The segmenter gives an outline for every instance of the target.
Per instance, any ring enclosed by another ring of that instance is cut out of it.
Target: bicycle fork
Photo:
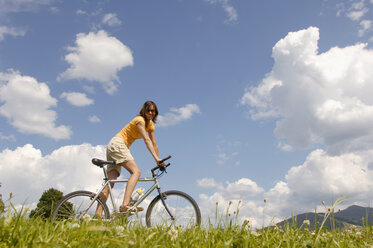
[[[172,214],[168,208],[166,202],[165,203],[166,197],[163,195],[165,194],[161,192],[161,191],[159,186],[157,189],[163,205],[164,205],[165,208],[168,213],[173,221],[176,219]]]

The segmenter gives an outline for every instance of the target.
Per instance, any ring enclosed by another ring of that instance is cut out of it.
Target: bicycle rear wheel
[[[162,193],[165,203],[167,207],[171,213],[173,217],[169,214],[164,205],[160,196],[159,195],[153,199],[148,208],[146,214],[146,223],[148,227],[160,225],[165,225],[169,226],[174,225],[186,228],[197,225],[201,224],[201,217],[200,210],[197,204],[192,197],[185,193],[184,192],[172,190],[173,191],[167,191]]]
[[[110,218],[110,213],[108,208],[105,202],[98,196],[95,201],[91,201],[95,198],[96,194],[88,191],[75,191],[65,196],[58,202],[53,211],[52,216],[52,220],[75,219],[86,219],[90,220],[95,218],[95,214],[97,206],[101,206],[103,210],[102,218]]]

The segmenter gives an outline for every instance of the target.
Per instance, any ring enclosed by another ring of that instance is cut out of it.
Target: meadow
[[[357,227],[353,226],[343,229],[326,230],[322,225],[317,229],[311,228],[306,221],[298,228],[294,225],[288,225],[284,227],[272,226],[268,228],[256,229],[250,227],[250,223],[246,220],[242,225],[235,224],[235,218],[221,218],[217,223],[204,225],[183,230],[174,227],[160,226],[149,228],[136,221],[129,224],[122,218],[113,219],[109,222],[101,221],[75,221],[69,220],[52,222],[48,219],[27,217],[27,210],[23,209],[18,211],[4,213],[0,220],[0,247],[369,247],[373,247],[373,230],[372,226]]]
[[[341,228],[336,223],[334,216],[336,207],[344,201],[345,197],[339,198],[329,207],[322,203],[326,211],[320,221],[315,219],[312,223],[308,218],[301,223],[297,223],[297,218],[293,217],[289,223],[273,225],[268,227],[254,228],[248,220],[239,223],[240,200],[235,208],[230,200],[228,207],[221,213],[216,201],[215,217],[211,220],[203,220],[203,224],[185,229],[179,227],[162,225],[150,228],[145,226],[143,218],[135,218],[129,222],[124,217],[113,214],[113,218],[109,220],[93,220],[87,215],[80,220],[63,220],[53,221],[48,217],[41,215],[32,218],[31,210],[26,207],[17,208],[11,203],[12,195],[11,193],[9,199],[0,205],[0,247],[144,247],[268,247],[364,247],[373,248],[373,226],[366,221],[370,214],[366,213],[366,218],[362,218],[364,226],[359,226],[348,223]],[[49,207],[41,207],[38,211],[50,213],[53,209],[52,202]]]

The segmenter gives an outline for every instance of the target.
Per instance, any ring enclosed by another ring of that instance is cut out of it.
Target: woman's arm
[[[155,151],[159,158],[159,153],[158,146],[156,142],[154,131],[150,131],[152,132],[149,132],[149,137],[151,140]]]
[[[137,126],[142,137],[143,138],[146,145],[149,151],[157,163],[157,165],[160,160],[158,153],[158,149],[157,145],[156,147],[153,146],[153,142],[149,136],[145,129],[145,123],[141,122],[140,121],[137,125]]]

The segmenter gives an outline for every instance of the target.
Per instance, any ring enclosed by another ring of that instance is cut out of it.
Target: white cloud
[[[54,0],[11,0],[13,1],[5,0],[0,0],[0,6],[1,6],[0,10],[0,14],[6,13],[19,12],[25,12],[38,10],[39,6],[48,5],[56,1]]]
[[[226,20],[225,21],[226,24],[232,23],[236,23],[238,19],[238,15],[236,10],[233,6],[225,4],[224,3],[223,8],[226,12],[228,16],[228,19]]]
[[[97,123],[101,122],[100,118],[99,118],[95,115],[89,117],[89,121],[92,123]]]
[[[209,216],[210,218],[216,213],[216,203],[217,201],[221,212],[225,213],[230,201],[234,203],[230,209],[229,214],[236,210],[235,206],[241,201],[239,218],[240,222],[248,218],[255,227],[265,226],[291,217],[291,215],[300,213],[317,211],[322,212],[326,209],[321,207],[321,202],[324,201],[331,205],[333,201],[342,196],[347,197],[347,202],[337,207],[342,209],[349,205],[358,204],[364,206],[371,206],[373,194],[373,149],[362,152],[348,153],[335,156],[329,155],[323,150],[318,149],[310,153],[302,165],[292,167],[288,172],[284,181],[277,182],[274,187],[265,192],[263,188],[259,187],[255,182],[247,178],[242,178],[234,182],[227,182],[224,186],[211,178],[204,178],[196,182],[201,189],[216,189],[211,195],[203,194],[200,195],[199,204],[205,218]],[[265,204],[262,200],[253,200],[254,196],[261,196],[266,200]]]
[[[372,25],[372,21],[370,20],[364,20],[360,22],[361,29],[359,29],[359,36],[362,37],[365,33],[367,31],[371,29]]]
[[[105,14],[102,20],[103,23],[109,26],[114,27],[112,26],[117,26],[121,25],[121,23],[120,18],[119,20],[115,13],[107,13],[109,14]]]
[[[291,145],[281,142],[279,144],[278,142],[278,147],[282,150],[288,152],[293,150],[293,147]]]
[[[319,32],[317,28],[312,27],[305,30],[290,33],[276,44],[273,49],[274,66],[258,86],[250,88],[241,99],[241,104],[249,106],[252,119],[262,119],[270,117],[275,117],[279,119],[276,124],[275,134],[280,139],[288,140],[290,145],[296,148],[303,148],[318,144],[327,145],[329,152],[339,153],[367,148],[373,144],[373,133],[371,129],[373,122],[373,101],[370,95],[373,89],[373,51],[368,49],[365,44],[359,44],[343,48],[334,47],[322,54],[318,54],[318,46]]]
[[[191,119],[193,115],[201,113],[200,110],[199,106],[195,104],[188,104],[183,107],[179,108],[171,108],[169,112],[164,115],[159,115],[158,118],[158,122],[159,120],[158,126],[163,127],[174,125],[175,125],[185,120]]]
[[[17,37],[15,36],[23,36],[27,33],[26,32],[24,29],[12,27],[2,26],[0,26],[0,41],[4,40],[6,35]]]
[[[198,186],[201,188],[216,188],[215,192],[210,195],[204,194],[200,194],[198,203],[200,207],[204,222],[210,220],[214,224],[215,215],[219,220],[223,220],[227,217],[226,213],[230,214],[232,219],[236,216],[237,212],[239,212],[238,218],[238,222],[241,223],[245,220],[250,220],[250,225],[254,227],[261,227],[263,224],[263,217],[265,217],[265,223],[269,223],[274,220],[273,218],[268,215],[264,216],[264,212],[263,201],[256,201],[251,199],[252,197],[263,193],[264,189],[260,187],[254,182],[247,178],[242,178],[234,182],[226,182],[225,187],[222,183],[218,183],[212,178],[204,178],[197,181]]]
[[[83,15],[87,14],[87,12],[80,9],[79,8],[76,12],[77,15]]]
[[[226,186],[216,182],[214,178],[204,178],[197,181],[197,185],[202,188],[216,188],[217,193],[221,194],[225,201],[234,200],[243,200],[253,196],[255,196],[264,192],[264,189],[258,186],[255,182],[250,179],[246,178],[242,178],[234,182],[225,182]]]
[[[40,150],[35,148],[30,143],[14,150],[5,149],[0,154],[0,181],[2,184],[2,189],[3,196],[8,196],[11,191],[15,197],[12,201],[13,204],[33,203],[37,202],[43,192],[49,188],[53,187],[66,193],[76,190],[86,189],[87,190],[95,191],[102,180],[102,170],[90,163],[93,157],[101,158],[105,158],[105,146],[93,146],[89,144],[62,147],[54,151],[50,154],[43,156]]]
[[[108,35],[103,29],[97,32],[91,32],[87,34],[81,33],[77,35],[76,46],[67,48],[71,52],[65,56],[65,60],[71,65],[65,72],[61,73],[58,79],[84,79],[90,81],[95,81],[101,83],[107,93],[112,94],[117,90],[117,87],[120,82],[117,73],[125,67],[133,65],[133,59],[131,50],[120,41],[114,37]]]
[[[197,181],[197,183],[198,187],[205,188],[215,188],[219,187],[219,184],[212,178],[204,178]]]
[[[228,17],[224,22],[226,24],[230,24],[237,23],[238,19],[238,15],[236,10],[232,5],[230,0],[204,0],[207,2],[211,4],[221,4],[222,7],[226,13],[227,13]]]
[[[335,200],[341,196],[349,198],[345,205],[350,205],[358,203],[362,203],[367,206],[371,204],[373,185],[373,172],[371,167],[373,150],[357,153],[348,153],[338,156],[334,156],[328,155],[324,150],[315,150],[310,154],[302,165],[291,168],[286,176],[286,182],[281,181],[273,188],[265,194],[265,198],[269,198],[268,207],[268,211],[274,216],[280,216],[284,217],[289,214],[289,208],[299,213],[307,211],[311,211],[323,201]]]
[[[81,107],[82,106],[86,106],[90,105],[94,103],[94,100],[91,99],[86,96],[86,94],[77,92],[63,92],[60,96],[61,98],[65,98],[70,104]]]
[[[359,21],[369,10],[369,8],[365,7],[365,5],[364,0],[362,0],[358,2],[354,2],[351,7],[346,14],[348,18],[349,18],[354,21]]]
[[[220,165],[224,164],[228,161],[230,161],[230,163],[234,163],[231,161],[240,153],[236,152],[230,153],[229,154],[225,152],[221,152],[217,155],[218,159],[217,164],[221,164]]]
[[[12,142],[16,141],[16,139],[14,135],[9,135],[7,136],[3,135],[0,131],[0,140],[5,140],[12,141]]]
[[[50,96],[50,91],[47,84],[39,82],[34,78],[29,76],[23,76],[17,71],[10,70],[6,73],[0,72],[0,103],[4,101],[4,104],[0,106],[0,115],[6,117],[13,127],[14,126],[20,133],[35,134],[40,134],[57,140],[70,138],[72,133],[69,127],[61,125],[56,127],[55,122],[57,118],[57,113],[50,108],[57,106],[57,100]]]
[[[345,205],[360,204],[371,205],[373,186],[373,172],[372,168],[373,160],[373,133],[371,129],[373,122],[373,101],[369,95],[373,90],[373,73],[371,69],[373,65],[373,51],[367,48],[366,44],[358,44],[344,48],[334,47],[322,54],[318,53],[319,30],[312,27],[306,30],[290,33],[276,44],[273,49],[274,64],[271,72],[266,75],[258,87],[249,88],[242,98],[240,103],[251,107],[250,112],[252,119],[278,118],[276,125],[275,134],[280,140],[280,147],[288,146],[282,139],[289,141],[294,148],[308,147],[320,144],[325,146],[326,150],[317,149],[310,153],[302,165],[292,167],[288,172],[284,181],[277,182],[275,186],[264,194],[264,198],[268,200],[265,206],[266,217],[288,218],[290,213],[301,213],[307,211],[311,211],[323,201],[335,200],[342,195],[349,197]]]
[[[225,190],[225,194],[228,199],[237,199],[235,200],[245,199],[249,197],[258,195],[259,194],[264,192],[264,189],[260,187],[253,181],[247,178],[242,178],[237,181],[232,183],[228,183],[228,184]]]

